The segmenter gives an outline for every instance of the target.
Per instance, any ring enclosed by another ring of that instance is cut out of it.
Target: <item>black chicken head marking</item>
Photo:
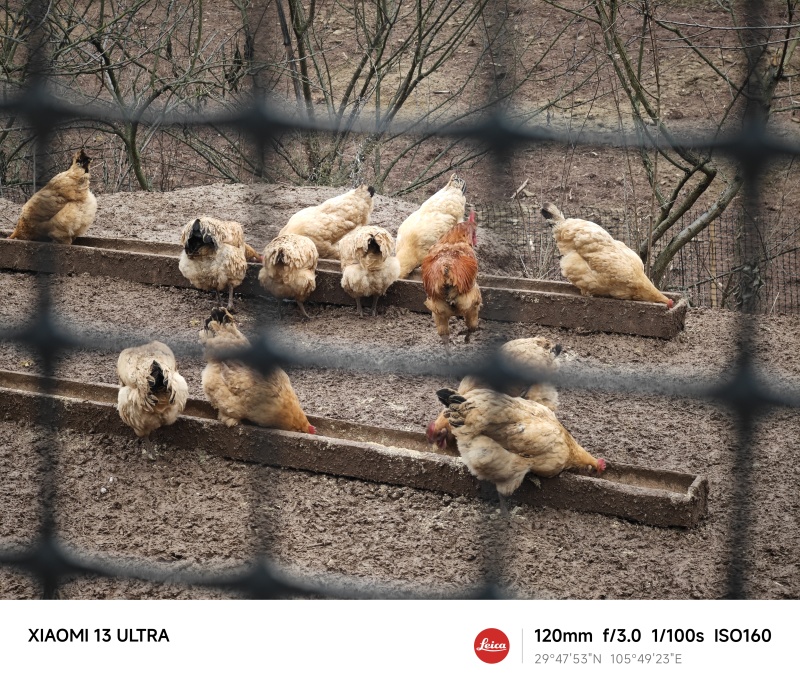
[[[92,160],[85,152],[82,148],[76,158],[76,163],[78,163],[84,170],[87,174],[89,171],[89,165]]]
[[[150,388],[152,392],[165,386],[165,380],[163,371],[158,362],[154,360],[151,365],[150,374],[150,378],[152,381]]]
[[[229,312],[224,308],[216,307],[212,309],[211,317],[207,321],[208,324],[211,320],[217,322],[221,324],[226,324],[233,323],[233,319]]]
[[[184,247],[188,255],[192,256],[197,254],[203,245],[209,245],[213,247],[217,246],[216,241],[211,233],[204,229],[199,219],[195,219],[191,232]]]

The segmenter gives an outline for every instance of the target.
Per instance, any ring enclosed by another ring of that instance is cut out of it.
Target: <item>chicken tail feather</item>
[[[246,260],[250,262],[256,262],[260,263],[263,262],[263,256],[253,249],[249,244],[245,244],[245,252]]]
[[[548,224],[553,225],[557,224],[565,220],[565,218],[560,210],[552,203],[547,202],[543,205],[540,212],[547,222]]]

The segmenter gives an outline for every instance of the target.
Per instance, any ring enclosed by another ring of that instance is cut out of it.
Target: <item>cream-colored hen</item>
[[[294,214],[279,233],[279,237],[291,233],[309,237],[314,243],[321,259],[339,259],[338,242],[354,228],[368,224],[373,207],[375,189],[371,186],[362,185],[357,188],[330,199],[316,206],[303,209]]]
[[[263,254],[263,266],[259,273],[259,281],[262,287],[279,300],[279,312],[281,299],[294,299],[304,317],[310,318],[304,307],[304,303],[316,288],[316,273],[319,256],[316,247],[311,239],[297,234],[287,234],[275,237],[265,248]]]
[[[180,243],[183,247],[179,260],[179,269],[182,274],[197,289],[215,291],[220,302],[220,291],[228,290],[228,309],[233,310],[233,292],[242,282],[246,274],[248,260],[261,262],[262,257],[245,243],[243,227],[238,222],[221,220],[206,216],[202,216],[186,224],[182,230]]]
[[[157,340],[147,344],[123,350],[118,359],[117,370],[121,385],[118,394],[117,408],[123,422],[132,428],[137,436],[143,439],[147,456],[154,458],[153,450],[149,437],[152,432],[160,427],[173,424],[184,409],[188,398],[188,385],[178,371],[174,355],[169,347]]]
[[[541,370],[545,372],[555,372],[561,366],[557,359],[563,350],[561,346],[544,337],[537,336],[509,341],[499,348],[499,353],[508,368],[519,366]],[[520,382],[509,382],[499,391],[513,397],[518,397],[541,404],[555,412],[558,406],[558,392],[552,384],[543,382],[530,385]],[[455,441],[449,421],[446,416],[447,409],[445,407],[434,422],[429,424],[427,430],[428,441],[441,449],[448,447],[455,448]],[[475,389],[488,389],[488,384],[476,376],[468,375],[462,379],[457,392],[462,396]]]
[[[376,316],[378,298],[385,294],[390,285],[396,281],[399,275],[399,262],[393,254],[394,240],[386,230],[375,226],[363,226],[352,231],[342,238],[339,245],[342,274],[341,284],[346,293],[355,299],[359,316],[363,317],[361,298],[373,296],[372,315]]]
[[[406,278],[415,268],[420,266],[430,250],[445,234],[452,230],[455,225],[464,221],[466,202],[465,194],[466,182],[454,173],[446,185],[427,200],[401,224],[397,232],[396,255],[400,264],[400,279]]]
[[[602,227],[592,222],[580,219],[566,219],[554,204],[547,203],[541,208],[541,213],[552,228],[555,240],[561,255],[560,265],[563,276],[580,290],[583,295],[662,303],[671,309],[674,302],[656,288],[645,274],[643,263],[639,256],[625,244],[612,238]]]
[[[438,398],[448,409],[446,413],[458,443],[460,455],[472,474],[481,480],[493,482],[501,495],[509,495],[517,489],[528,472],[544,477],[553,477],[567,468],[590,468],[600,472],[605,471],[606,461],[595,458],[579,445],[558,420],[553,412],[543,405],[486,389],[475,389],[463,395],[448,389],[437,391]]]
[[[499,349],[500,354],[508,367],[520,366],[550,372],[555,372],[561,367],[558,357],[562,352],[562,346],[544,337],[538,336],[513,340],[506,343]],[[521,398],[539,403],[555,412],[558,407],[558,393],[555,387],[549,383],[540,383],[529,385],[522,382],[512,382],[505,385],[501,391],[509,396]],[[487,388],[485,384],[475,377],[467,375],[462,382],[462,386],[466,381],[468,389]],[[463,393],[460,388],[458,393]]]
[[[224,352],[249,346],[249,340],[241,333],[229,312],[223,308],[214,308],[200,333],[200,340],[206,347],[205,351],[208,363],[202,373],[203,390],[211,403],[218,411],[218,419],[230,427],[246,420],[261,426],[314,434],[316,429],[310,424],[286,373],[277,367],[268,375],[263,375],[240,361],[220,358]]]
[[[14,231],[10,238],[25,240],[53,242],[63,244],[71,244],[76,237],[83,235],[95,219],[97,204],[96,198],[89,188],[90,180],[89,165],[92,159],[82,150],[74,155],[71,167],[67,170],[56,175],[40,190],[35,193],[24,205]]]

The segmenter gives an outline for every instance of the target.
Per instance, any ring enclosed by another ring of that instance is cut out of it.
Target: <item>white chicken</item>
[[[544,477],[552,477],[564,470],[574,468],[595,470],[598,474],[606,470],[606,463],[604,459],[594,457],[578,444],[550,409],[538,403],[485,389],[475,389],[463,395],[447,388],[437,392],[438,399],[447,407],[446,415],[456,438],[462,460],[478,479],[493,482],[501,496],[509,495],[517,489],[528,472]]]
[[[432,247],[457,224],[464,221],[466,205],[465,191],[467,183],[454,173],[446,185],[427,200],[401,224],[397,232],[396,253],[400,266],[400,279],[406,278],[415,268],[420,266]]]
[[[670,310],[673,306],[673,301],[656,288],[645,274],[643,262],[636,252],[623,243],[614,239],[605,229],[595,223],[581,219],[566,219],[553,203],[545,203],[540,212],[552,229],[561,256],[560,265],[563,276],[580,290],[582,295],[608,297],[620,299],[663,303]]]
[[[147,344],[123,350],[118,358],[117,371],[121,385],[118,394],[117,408],[122,421],[132,428],[137,436],[143,439],[146,454],[150,459],[154,459],[154,451],[149,436],[157,428],[173,424],[184,409],[188,399],[188,385],[178,371],[174,354],[169,347],[157,340]]]
[[[295,234],[278,235],[265,248],[263,254],[263,266],[259,273],[259,281],[262,287],[279,300],[279,312],[281,299],[294,299],[303,317],[310,318],[304,307],[304,303],[316,288],[316,273],[319,256],[314,242],[307,237]]]
[[[248,260],[260,262],[263,258],[245,243],[242,225],[234,221],[222,221],[211,217],[203,216],[187,223],[181,233],[181,244],[183,248],[179,260],[179,268],[182,274],[197,289],[215,291],[220,302],[220,291],[228,290],[228,309],[233,311],[233,292],[242,282],[246,274]]]
[[[291,233],[308,237],[315,243],[320,259],[339,259],[337,242],[344,236],[355,228],[367,224],[373,208],[375,188],[371,186],[363,185],[328,200],[319,205],[303,209],[294,214],[280,232],[279,237]]]
[[[83,235],[96,218],[97,201],[90,189],[90,178],[89,165],[92,160],[83,149],[73,156],[71,168],[56,175],[42,188],[33,195],[24,205],[14,231],[9,238],[16,239],[71,244],[76,237]]]
[[[227,352],[248,346],[250,342],[239,330],[232,316],[223,308],[214,308],[199,334],[201,343],[205,344],[205,352],[208,363],[202,373],[202,387],[211,404],[218,410],[218,419],[230,428],[246,420],[261,426],[312,434],[316,432],[315,427],[310,424],[286,373],[277,367],[265,376],[242,362],[222,357]]]
[[[562,353],[562,346],[544,337],[538,336],[508,341],[498,351],[506,366],[512,368],[519,366],[552,372],[556,372],[561,367],[557,357]],[[558,407],[558,391],[552,384],[545,382],[531,384],[507,381],[500,391],[512,397],[518,397],[539,403],[555,412]],[[440,449],[450,448],[456,449],[456,441],[444,408],[436,420],[428,425],[426,434],[429,442]],[[468,374],[461,381],[457,393],[463,396],[475,389],[486,389],[490,386],[478,377]]]
[[[342,238],[339,244],[340,260],[342,272],[341,284],[346,293],[355,299],[359,316],[363,317],[361,298],[373,296],[372,315],[376,316],[378,298],[385,294],[389,286],[397,280],[400,269],[398,260],[393,254],[394,240],[386,230],[375,226],[362,226],[352,231]]]

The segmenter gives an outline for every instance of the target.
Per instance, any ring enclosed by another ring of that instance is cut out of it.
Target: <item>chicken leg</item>
[[[303,316],[305,318],[310,320],[311,318],[309,314],[307,312],[302,301],[296,301],[298,306],[299,310]]]
[[[155,461],[158,455],[155,447],[151,440],[149,435],[142,438],[143,445],[142,454],[147,457],[151,461]]]
[[[479,329],[478,315],[480,306],[476,306],[464,315],[465,326],[465,330],[459,332],[459,335],[465,335],[465,343],[469,343],[471,334]]]

